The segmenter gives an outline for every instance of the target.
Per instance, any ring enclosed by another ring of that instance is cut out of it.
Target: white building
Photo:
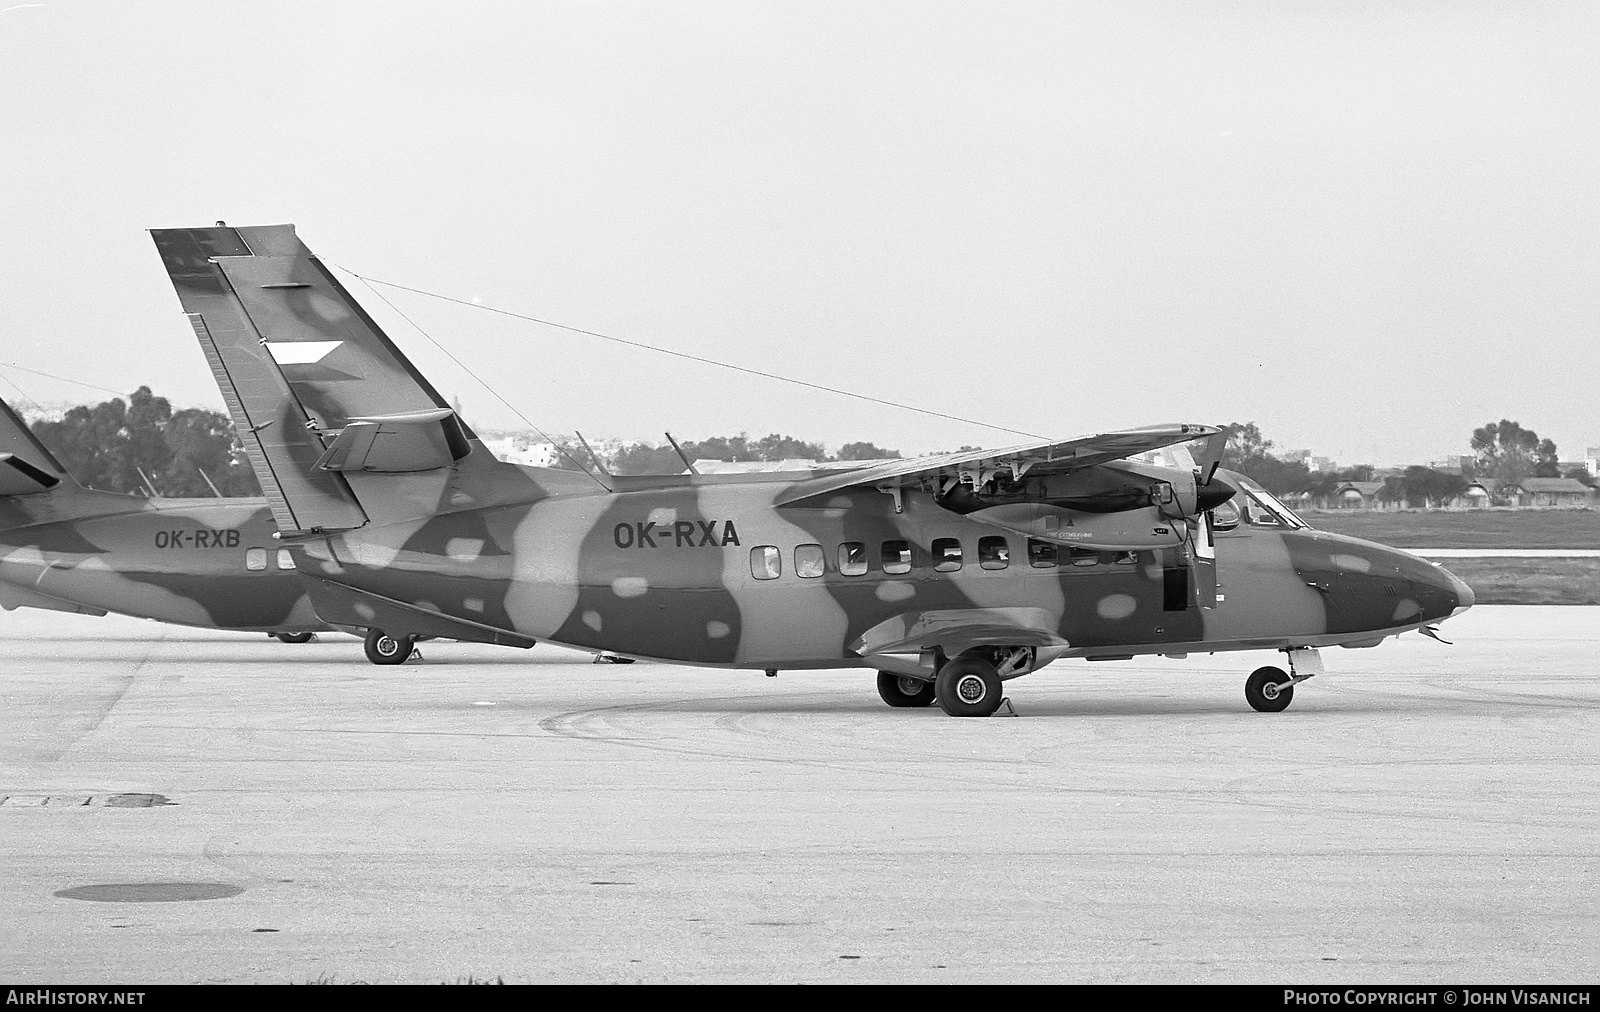
[[[481,439],[485,447],[498,459],[504,462],[527,466],[542,467],[552,467],[556,461],[558,454],[553,443],[530,441],[526,435],[514,435]]]

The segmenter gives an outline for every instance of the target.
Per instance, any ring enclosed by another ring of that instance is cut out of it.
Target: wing
[[[892,461],[869,467],[816,477],[798,482],[777,498],[775,505],[782,506],[852,487],[933,482],[943,487],[962,481],[978,487],[995,475],[1006,475],[1017,481],[1023,477],[1065,473],[1186,442],[1212,437],[1222,431],[1216,427],[1192,424],[1174,424],[1106,433],[1056,442],[1031,443],[997,450],[979,450]]]

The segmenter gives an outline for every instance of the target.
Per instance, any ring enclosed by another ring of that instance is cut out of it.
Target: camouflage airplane
[[[152,235],[265,489],[283,543],[292,546],[319,617],[338,627],[366,630],[369,657],[380,664],[402,661],[416,637],[434,636],[528,647],[537,640],[677,663],[765,670],[859,667],[877,671],[879,693],[892,707],[938,704],[953,716],[991,715],[1002,703],[1002,683],[1064,657],[1101,661],[1156,654],[1272,649],[1286,652],[1289,670],[1263,666],[1245,684],[1249,705],[1268,712],[1287,707],[1295,684],[1321,671],[1320,646],[1360,647],[1446,619],[1472,605],[1473,593],[1450,573],[1426,561],[1379,545],[1312,530],[1260,486],[1217,468],[1225,438],[1214,426],[1172,425],[1011,447],[808,472],[623,477],[524,467],[499,462],[287,225],[237,228],[155,230]],[[1168,466],[1132,459],[1156,451],[1170,453]],[[1184,445],[1199,441],[1199,464]]]
[[[264,498],[146,499],[82,488],[6,403],[0,400],[0,608],[28,607],[96,615],[113,612],[189,626],[270,633],[287,642],[304,642],[316,631],[330,628],[315,615],[289,553],[274,542],[276,527]]]

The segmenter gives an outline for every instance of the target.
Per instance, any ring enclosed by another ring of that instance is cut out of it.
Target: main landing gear
[[[935,682],[886,671],[879,671],[877,677],[877,688],[881,698],[890,706],[898,708],[923,707],[931,705],[935,699]]]
[[[1245,687],[1245,697],[1250,706],[1258,712],[1282,712],[1292,703],[1295,685],[1323,672],[1319,651],[1313,648],[1284,649],[1290,669],[1289,673],[1276,666],[1264,666],[1253,672],[1247,680]]]
[[[290,633],[286,632],[273,633],[272,636],[282,642],[288,644],[303,644],[311,641],[315,639],[315,633],[308,631]]]
[[[382,630],[374,627],[367,630],[364,645],[364,652],[371,663],[379,665],[394,665],[404,663],[413,652],[415,642],[414,638],[407,636],[396,637],[386,633]]]
[[[900,708],[925,707],[937,701],[947,715],[962,717],[987,717],[998,711],[1004,702],[1002,681],[1033,670],[1036,652],[1028,647],[981,647],[967,651],[948,661],[941,651],[934,651],[931,662],[934,672],[932,679],[886,671],[878,672],[877,686],[880,695],[889,706]],[[930,664],[925,654],[924,664]]]

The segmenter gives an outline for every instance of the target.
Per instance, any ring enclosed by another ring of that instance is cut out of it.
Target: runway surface
[[[1411,634],[1372,650],[1325,650],[1327,673],[1301,685],[1288,712],[1258,715],[1242,699],[1245,675],[1275,655],[1258,653],[1056,666],[1006,685],[1020,717],[965,720],[883,706],[867,672],[742,673],[653,665],[603,666],[573,652],[425,643],[423,663],[373,668],[348,636],[297,647],[248,636],[22,610],[0,615],[0,979],[40,983],[585,981],[754,982],[1564,982],[1600,980],[1600,608],[1482,607],[1442,627],[1450,647]]]

